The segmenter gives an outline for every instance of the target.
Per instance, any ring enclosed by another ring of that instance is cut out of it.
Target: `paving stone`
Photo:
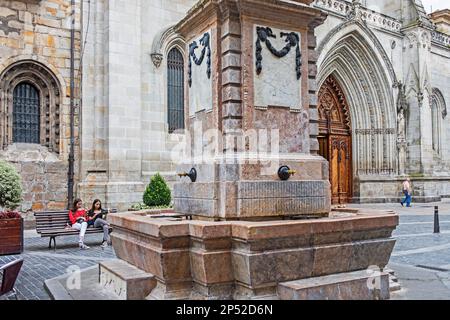
[[[24,258],[24,264],[18,278],[16,285],[19,300],[49,300],[50,298],[44,287],[44,281],[53,278],[66,274],[69,267],[76,267],[83,269],[97,265],[101,261],[115,259],[115,254],[113,248],[109,247],[105,249],[99,248],[102,241],[102,235],[89,235],[86,240],[86,244],[92,248],[89,250],[79,250],[77,237],[62,237],[57,239],[58,248],[56,251],[48,250],[48,239],[43,239],[39,237],[25,237],[24,253],[20,255],[8,256],[0,256],[0,266],[17,259]]]
[[[411,208],[404,208],[397,204],[380,204],[348,205],[352,207],[395,210],[400,215],[400,223],[394,234],[396,242],[389,266],[394,271],[399,285],[395,285],[395,293],[391,298],[396,300],[413,299],[450,299],[450,202],[444,201],[439,203],[416,204]],[[441,234],[434,234],[434,206],[439,206]]]

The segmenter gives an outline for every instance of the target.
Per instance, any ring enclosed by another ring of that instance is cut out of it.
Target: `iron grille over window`
[[[14,89],[13,98],[13,143],[27,143],[40,144],[40,109],[39,92],[34,86],[28,83],[21,83]]]
[[[178,49],[174,48],[169,51],[167,62],[168,68],[168,118],[169,132],[171,133],[179,129],[184,129],[184,63],[182,54]]]

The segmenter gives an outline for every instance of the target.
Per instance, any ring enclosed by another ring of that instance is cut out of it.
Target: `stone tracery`
[[[383,65],[384,57],[383,52],[378,55],[383,58],[381,62],[375,52],[368,36],[358,27],[358,23],[344,23],[350,30],[340,29],[333,35],[326,38],[319,48],[321,52],[328,51],[326,55],[322,53],[319,62],[319,83],[323,83],[329,75],[334,75],[342,85],[349,102],[353,120],[354,144],[354,167],[356,172],[361,175],[393,174],[397,169],[395,158],[396,150],[396,134],[397,120],[392,93],[392,86],[397,83],[395,75],[390,77],[383,70],[391,70]]]

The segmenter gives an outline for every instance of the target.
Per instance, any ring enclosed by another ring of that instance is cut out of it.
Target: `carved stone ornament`
[[[350,6],[350,8],[347,14],[347,19],[350,20],[357,20],[361,22],[365,22],[362,18],[361,5],[359,1],[360,0],[353,0]]]
[[[290,52],[291,48],[295,47],[296,53],[296,72],[298,81],[301,77],[301,68],[302,64],[301,59],[302,58],[300,48],[300,38],[298,34],[293,32],[287,33],[281,32],[279,37],[284,38],[285,36],[286,46],[280,50],[276,50],[273,46],[269,38],[276,38],[271,28],[267,27],[257,27],[256,55],[256,71],[258,75],[262,72],[262,47],[261,42],[265,43],[268,50],[275,56],[279,58],[283,58]]]
[[[160,67],[163,60],[163,55],[159,53],[152,53],[151,56],[152,61],[155,67],[158,68]]]
[[[398,90],[397,109],[397,113],[404,112],[408,110],[409,108],[407,101],[406,94],[406,88],[404,84],[401,81],[397,83]]]
[[[198,47],[197,41],[192,42],[189,46],[189,54],[188,75],[188,79],[189,87],[193,86],[192,85],[192,60],[199,67],[203,62],[206,55],[207,57],[207,75],[209,80],[211,77],[211,58],[210,37],[210,33],[205,33],[199,42],[203,47],[200,57],[196,57],[195,51]]]

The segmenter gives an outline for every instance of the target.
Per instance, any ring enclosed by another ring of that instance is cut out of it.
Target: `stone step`
[[[395,292],[401,290],[401,286],[399,282],[398,283],[398,279],[395,275],[395,271],[391,269],[386,268],[383,270],[389,274],[389,284],[390,292]]]
[[[139,269],[132,265],[122,260],[111,260],[111,261],[100,262],[100,286],[104,289],[113,293],[118,296],[119,300],[144,300],[156,286],[156,281],[154,275],[151,274]]]
[[[385,272],[381,272],[375,278],[372,274],[368,274],[367,270],[359,271],[305,279],[281,283],[278,286],[278,297],[282,300],[386,300],[390,298],[389,281],[389,275]]]
[[[389,284],[390,292],[394,292],[398,291],[402,289],[400,284],[399,283],[394,281],[390,281]]]
[[[395,275],[395,271],[389,268],[384,268],[384,272],[385,272],[389,273],[392,277],[393,276]]]

